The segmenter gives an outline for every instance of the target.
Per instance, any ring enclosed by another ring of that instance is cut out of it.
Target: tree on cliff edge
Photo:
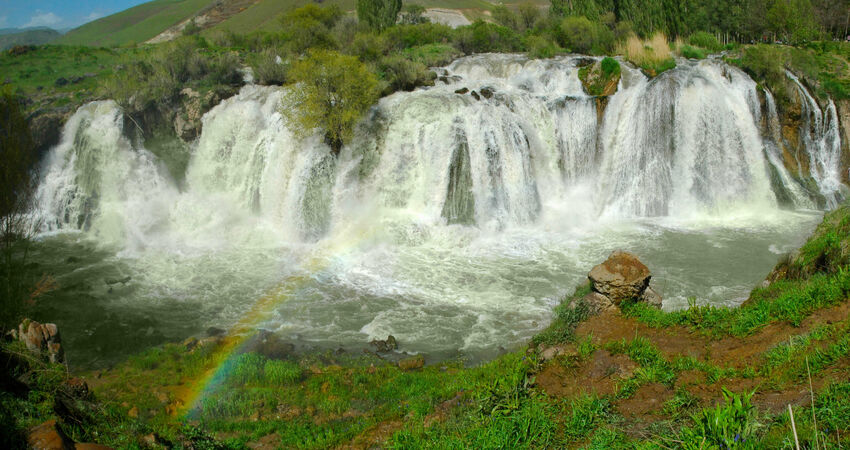
[[[296,84],[287,94],[282,113],[296,126],[294,130],[304,136],[318,129],[325,129],[325,140],[335,153],[339,152],[343,144],[351,138],[354,126],[371,105],[377,101],[379,92],[378,81],[373,73],[355,57],[328,50],[312,50],[307,57],[294,64],[290,74]]]
[[[359,21],[366,24],[374,30],[379,32],[395,24],[402,6],[402,0],[357,0],[356,7],[357,16]]]

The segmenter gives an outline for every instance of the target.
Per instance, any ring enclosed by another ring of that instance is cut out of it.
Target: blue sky
[[[136,5],[146,2],[148,0],[0,0],[0,28],[14,28],[34,26],[46,26],[58,29],[72,28],[104,16],[110,15]]]

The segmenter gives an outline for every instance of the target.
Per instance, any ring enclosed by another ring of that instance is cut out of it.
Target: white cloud
[[[39,10],[37,10],[28,23],[23,26],[26,27],[32,27],[45,26],[49,27],[57,25],[61,23],[63,19],[57,15],[51,12],[46,13]]]
[[[89,15],[84,18],[84,23],[87,23],[98,19],[104,17],[104,14],[100,12],[94,11],[92,11]]]

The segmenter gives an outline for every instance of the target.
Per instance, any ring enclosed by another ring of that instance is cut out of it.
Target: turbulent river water
[[[35,216],[44,224],[34,258],[61,286],[39,303],[40,315],[60,324],[72,364],[82,367],[105,366],[146,347],[246,320],[304,348],[363,348],[370,339],[395,335],[402,351],[424,353],[433,358],[464,358],[475,362],[522,343],[548,324],[554,306],[615,248],[636,252],[653,271],[653,287],[663,295],[665,310],[686,307],[689,302],[738,305],[784,253],[800,245],[821,217],[810,194],[782,166],[775,107],[769,94],[760,102],[757,85],[741,71],[715,60],[688,61],[652,80],[625,65],[619,88],[602,112],[600,102],[584,93],[577,75],[580,57],[532,61],[516,55],[476,55],[440,68],[437,86],[382,98],[359,126],[351,143],[336,157],[317,135],[299,140],[290,130],[279,110],[286,107],[282,88],[248,86],[207,113],[185,171],[169,167],[139,140],[126,138],[123,114],[114,101],[93,102],[79,109],[64,128],[61,142],[45,159]],[[806,149],[821,205],[832,206],[841,198],[838,133],[834,107],[821,109],[811,97],[805,108]],[[454,92],[465,87],[481,98]],[[259,314],[254,307],[261,298],[265,307]]]

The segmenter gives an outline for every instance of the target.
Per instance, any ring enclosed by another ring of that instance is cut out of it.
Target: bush
[[[428,18],[423,15],[426,11],[424,7],[418,4],[411,3],[403,6],[403,11],[401,15],[401,23],[411,25],[420,24],[429,22]]]
[[[369,26],[370,28],[379,32],[396,24],[397,18],[402,6],[402,0],[357,0],[356,5],[357,16],[359,21]]]
[[[375,62],[388,53],[388,43],[384,36],[371,33],[358,33],[355,37],[349,50],[350,53],[356,55],[361,60],[365,62]]]
[[[450,42],[453,36],[453,30],[446,25],[429,23],[425,23],[417,25],[402,25],[393,27],[385,31],[382,36],[386,39],[387,44],[390,48],[398,50],[427,44],[444,43]]]
[[[520,20],[516,13],[507,8],[503,3],[493,7],[492,14],[493,19],[500,25],[516,30],[520,30]]]
[[[460,55],[459,51],[451,45],[443,44],[428,44],[420,46],[406,49],[402,53],[410,60],[419,62],[429,67],[443,66],[448,64]]]
[[[433,85],[433,81],[436,77],[436,74],[428,69],[428,67],[421,63],[412,61],[400,55],[394,55],[382,59],[380,63],[379,68],[383,75],[384,80],[388,83],[388,89],[384,90],[385,95],[399,90],[410,91],[419,86],[428,85]]]
[[[484,22],[479,20],[471,25],[458,28],[455,44],[459,50],[466,54],[485,52],[512,52],[522,50],[521,40],[515,31],[503,26]]]
[[[681,54],[686,58],[693,59],[704,59],[706,56],[705,52],[701,49],[687,45],[683,45],[680,50]]]
[[[724,48],[717,40],[714,35],[703,31],[701,31],[691,35],[688,39],[688,43],[693,46],[704,48],[712,52],[719,52]]]
[[[243,75],[241,71],[241,63],[238,54],[234,52],[226,52],[209,60],[206,75],[206,79],[214,84],[235,86],[241,84],[243,79]]]
[[[324,8],[311,3],[282,15],[281,21],[283,32],[292,51],[296,53],[302,53],[311,48],[333,49],[337,47],[337,43],[331,31],[334,26],[342,16],[341,10],[335,6]]]
[[[559,43],[574,52],[588,54],[602,54],[611,52],[614,41],[614,33],[610,30],[601,24],[592,22],[584,16],[574,16],[565,18],[560,24],[559,31]]]
[[[551,58],[558,54],[562,50],[558,45],[542,36],[531,35],[526,38],[525,43],[528,55],[533,58]]]
[[[604,76],[607,77],[613,77],[619,75],[621,72],[621,68],[619,63],[616,59],[609,57],[604,57],[600,63],[600,66]]]
[[[284,85],[287,81],[288,64],[281,59],[279,52],[273,49],[267,49],[253,56],[251,66],[256,84],[267,85]]]

